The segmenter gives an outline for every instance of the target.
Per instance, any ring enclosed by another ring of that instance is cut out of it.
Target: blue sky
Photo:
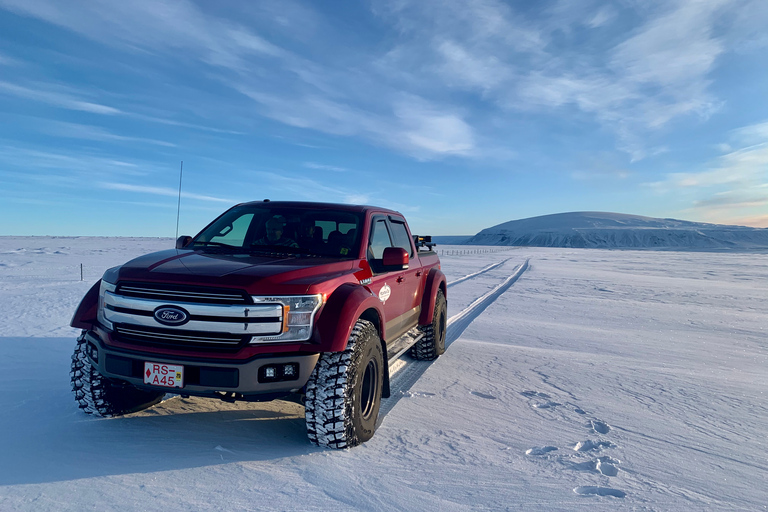
[[[492,0],[425,0],[196,2],[185,0],[84,1],[0,0],[0,235],[174,236],[180,161],[184,161],[180,231],[191,235],[232,204],[265,198],[377,204],[403,211],[415,232],[434,235],[469,234],[509,220],[569,211],[605,211],[708,222],[768,227],[768,9],[765,0],[654,0],[505,2]]]

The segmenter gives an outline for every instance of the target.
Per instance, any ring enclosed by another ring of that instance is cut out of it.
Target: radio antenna
[[[178,200],[177,211],[176,237],[178,240],[179,232],[179,227],[180,207],[181,193],[182,187],[183,165],[183,161],[181,161],[180,169],[179,188]]]

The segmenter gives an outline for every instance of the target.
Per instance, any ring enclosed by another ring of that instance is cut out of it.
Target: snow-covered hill
[[[665,248],[688,249],[745,249],[768,248],[768,229],[700,223],[671,219],[663,219],[607,212],[573,212],[542,216],[507,222],[483,230],[464,243],[471,245],[487,245],[588,248]]]

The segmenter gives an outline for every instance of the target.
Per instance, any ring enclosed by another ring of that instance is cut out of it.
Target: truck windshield
[[[194,239],[189,247],[198,250],[264,253],[282,253],[345,258],[358,256],[359,252],[362,221],[362,215],[350,212],[319,209],[303,209],[254,205],[242,205],[228,211],[206,228]]]

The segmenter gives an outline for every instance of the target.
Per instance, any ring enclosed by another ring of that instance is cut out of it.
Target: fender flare
[[[422,298],[421,313],[418,321],[419,325],[427,325],[431,324],[433,319],[435,302],[438,290],[442,290],[447,300],[447,281],[445,276],[442,271],[434,267],[429,270],[426,280],[423,297]]]
[[[98,305],[98,301],[101,279],[92,286],[83,298],[74,314],[70,323],[72,327],[86,330],[90,329],[97,320]]]
[[[318,320],[317,331],[322,352],[340,352],[346,349],[348,340],[355,323],[361,318],[371,321],[377,327],[382,344],[384,344],[384,316],[380,300],[365,287],[358,285],[347,283],[338,287],[329,297],[321,312]]]

